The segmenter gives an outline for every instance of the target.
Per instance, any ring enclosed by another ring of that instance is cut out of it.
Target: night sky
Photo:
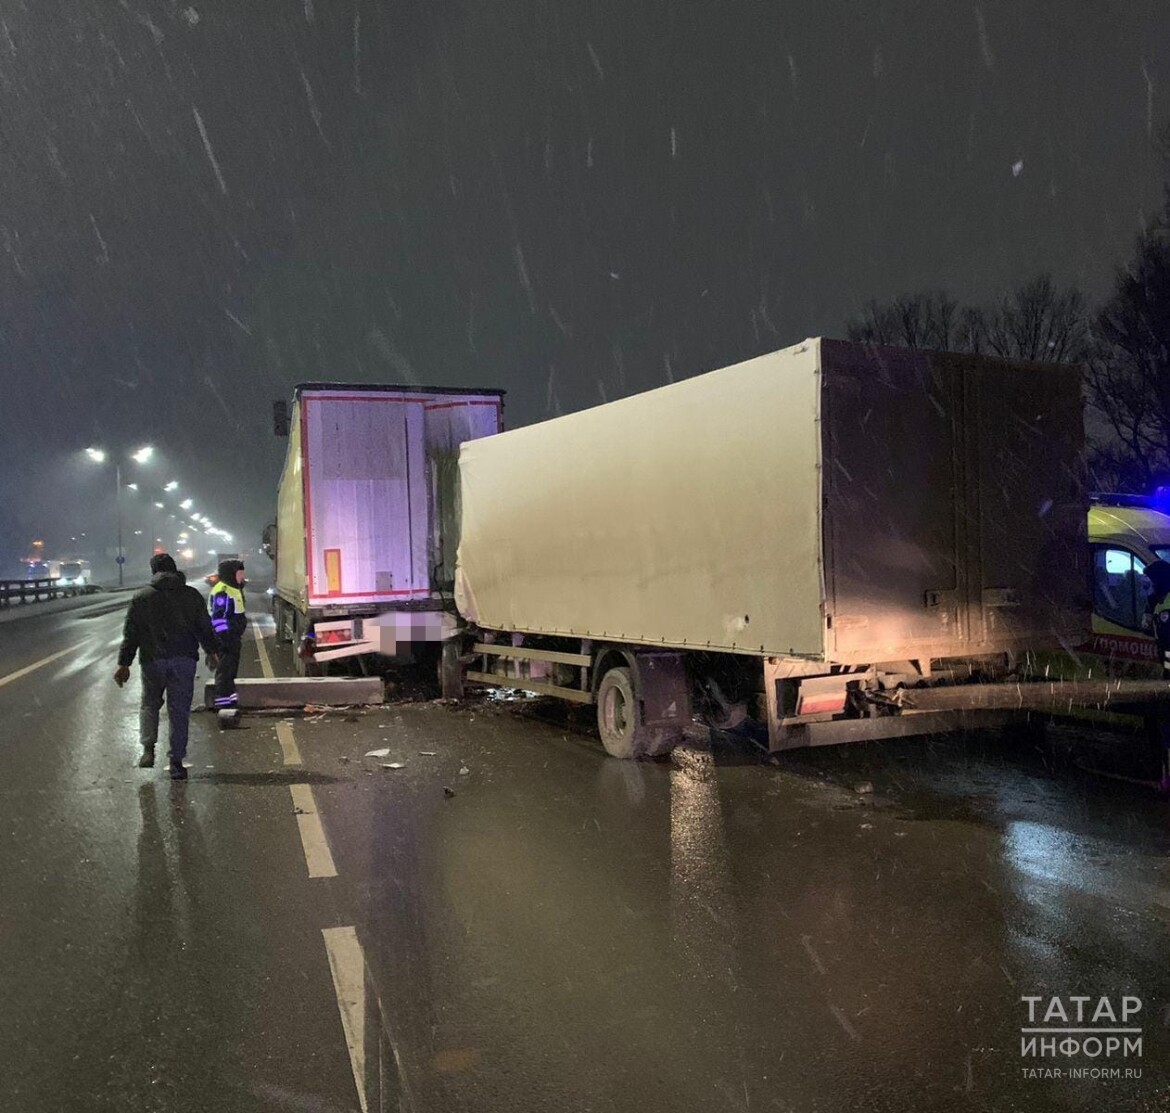
[[[107,532],[113,475],[83,460],[85,445],[160,448],[157,480],[176,478],[221,525],[252,538],[271,515],[284,444],[271,435],[271,403],[300,381],[320,379],[503,387],[511,426],[633,393],[820,334],[838,334],[867,300],[940,285],[963,299],[984,300],[1044,269],[1100,299],[1160,196],[1166,168],[1154,141],[1170,114],[1170,6],[1162,0],[1032,0],[957,4],[950,0],[595,0],[591,3],[328,0],[3,0],[0,11],[0,563],[22,552],[34,532],[57,540],[80,528]]]

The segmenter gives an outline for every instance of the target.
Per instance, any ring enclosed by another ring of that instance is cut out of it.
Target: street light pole
[[[121,474],[120,461],[116,461],[116,503],[117,525],[117,558],[119,585],[120,589],[124,583],[123,528],[121,506]]]

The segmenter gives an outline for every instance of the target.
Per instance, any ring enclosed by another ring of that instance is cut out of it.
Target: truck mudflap
[[[376,615],[314,622],[312,632],[314,661],[323,662],[363,654],[376,653],[388,656],[401,656],[409,654],[421,644],[443,642],[456,634],[457,624],[454,615],[441,611],[391,611]]]
[[[1149,715],[1170,710],[1170,680],[1131,680],[1035,681],[1009,680],[981,683],[946,684],[920,688],[885,688],[875,671],[802,678],[786,677],[779,661],[765,662],[765,691],[770,751],[907,736],[1001,727],[1037,715],[1057,716],[1087,709]]]

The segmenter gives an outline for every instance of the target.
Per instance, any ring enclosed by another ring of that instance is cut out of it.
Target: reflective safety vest
[[[239,587],[219,582],[212,589],[208,598],[208,605],[212,626],[216,633],[221,635],[227,633],[232,625],[233,618],[244,617],[246,613],[244,593]]]

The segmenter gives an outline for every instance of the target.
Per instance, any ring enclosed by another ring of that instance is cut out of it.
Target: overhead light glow
[[[101,449],[94,447],[90,447],[86,449],[86,453],[93,461],[100,463],[105,461],[106,457],[106,453]]]
[[[152,446],[144,446],[132,454],[132,458],[139,464],[144,464],[152,457],[154,450]]]
[[[126,485],[128,489],[136,491],[139,489],[137,483],[132,482]]]
[[[167,492],[171,492],[177,489],[179,485],[176,480],[172,480],[164,486],[163,490]]]

